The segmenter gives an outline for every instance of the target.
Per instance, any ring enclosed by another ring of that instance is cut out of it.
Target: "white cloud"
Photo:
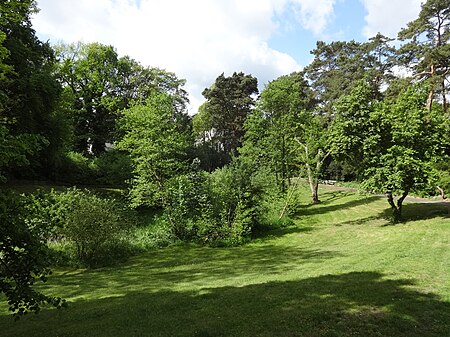
[[[39,34],[48,38],[53,42],[63,41],[68,42],[82,41],[110,44],[117,48],[120,55],[129,55],[145,65],[163,68],[176,73],[178,77],[187,79],[187,89],[190,94],[193,114],[203,99],[201,95],[202,90],[212,84],[217,76],[224,72],[228,76],[234,71],[243,71],[256,76],[261,84],[287,73],[300,69],[293,57],[270,48],[267,42],[280,25],[272,19],[288,10],[294,10],[298,21],[306,28],[317,34],[321,33],[332,16],[334,0],[145,0],[141,0],[139,5],[133,0],[38,0],[38,7],[42,10],[33,20],[34,27]]]
[[[407,23],[417,18],[420,11],[420,7],[422,0],[361,0],[367,11],[367,14],[365,18],[367,24],[364,28],[363,33],[367,38],[375,36],[379,32],[395,39],[400,29],[406,27]]]
[[[297,11],[297,16],[300,21],[305,28],[310,30],[316,35],[321,35],[325,29],[329,21],[333,19],[334,15],[334,6],[337,0],[324,0],[320,1],[316,0],[297,0],[293,2],[297,6],[296,13]]]

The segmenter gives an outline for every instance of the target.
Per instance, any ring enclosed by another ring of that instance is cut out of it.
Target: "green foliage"
[[[295,150],[297,146],[295,139],[301,132],[305,110],[311,111],[315,103],[312,93],[302,73],[293,73],[286,76],[282,76],[269,83],[261,93],[257,108],[252,111],[245,124],[246,135],[243,148],[239,150],[241,154],[259,157],[259,166],[263,163],[273,170],[277,179],[281,191],[286,193],[288,180],[296,170],[295,163],[297,155]]]
[[[89,266],[94,266],[107,263],[110,259],[103,260],[120,248],[120,241],[130,226],[123,215],[122,210],[116,200],[108,198],[102,198],[89,191],[82,191],[74,188],[57,195],[56,200],[56,213],[52,219],[61,225],[61,233],[65,239],[73,243],[76,250],[76,255],[79,260]]]
[[[128,56],[119,57],[114,47],[95,43],[86,44],[79,43],[68,45],[57,45],[56,49],[60,60],[57,71],[60,80],[65,89],[71,94],[67,96],[67,104],[74,122],[75,150],[83,154],[91,153],[97,156],[105,152],[107,143],[112,143],[120,138],[121,134],[116,128],[116,122],[121,116],[121,110],[129,108],[136,103],[144,103],[151,95],[163,93],[172,97],[174,109],[180,114],[184,111],[188,101],[186,92],[182,87],[186,81],[178,79],[174,74],[155,68],[146,68]]]
[[[311,52],[314,56],[314,60],[305,69],[306,74],[316,95],[316,99],[321,103],[318,109],[331,117],[335,115],[334,104],[341,96],[350,94],[355,85],[361,80],[366,78],[370,84],[373,94],[373,98],[379,98],[381,95],[381,87],[392,79],[392,69],[393,65],[394,49],[389,45],[390,39],[380,34],[363,43],[352,41],[334,41],[330,43],[326,43],[322,41],[318,41],[315,49]]]
[[[334,156],[337,160],[349,167],[355,174],[357,179],[361,179],[364,170],[367,165],[366,163],[372,156],[367,152],[366,145],[366,139],[371,129],[371,115],[376,107],[377,101],[372,98],[373,94],[372,89],[366,81],[359,81],[355,86],[349,95],[343,96],[336,102],[335,107],[337,115],[331,129],[331,149]],[[381,130],[385,126],[379,126]]]
[[[61,230],[63,223],[60,221],[61,217],[61,211],[64,209],[58,203],[59,194],[52,189],[49,193],[39,189],[36,191],[22,195],[26,202],[23,209],[26,211],[26,216],[25,221],[28,227],[38,234],[41,239],[47,242],[59,239]]]
[[[165,209],[166,227],[174,239],[193,241],[214,246],[221,245],[238,245],[248,240],[253,230],[268,219],[267,212],[270,207],[269,195],[276,190],[274,178],[268,172],[255,170],[244,162],[237,160],[230,164],[209,174],[198,170],[198,162],[194,164],[190,173],[178,176],[171,180],[168,190],[168,205]]]
[[[175,177],[169,182],[168,191],[168,204],[165,210],[166,217],[170,226],[171,235],[175,238],[182,240],[192,240],[196,238],[198,234],[199,228],[209,221],[212,206],[209,196],[207,178],[207,173],[199,171],[197,167],[193,167],[192,172]],[[194,163],[196,166],[198,162]]]
[[[97,174],[96,182],[102,185],[122,186],[126,184],[127,181],[131,179],[132,175],[132,164],[131,159],[126,153],[113,149],[108,151],[93,159],[93,164],[96,168]]]
[[[396,103],[392,106],[387,105],[381,106],[373,116],[373,125],[378,127],[377,133],[368,139],[367,152],[374,154],[370,163],[371,168],[366,173],[366,178],[369,184],[381,190],[395,192],[410,191],[414,188],[420,188],[424,185],[431,183],[432,171],[431,164],[442,154],[443,144],[441,136],[444,132],[443,118],[440,112],[435,110],[429,112],[424,108],[427,95],[426,90],[414,86],[400,95]]]
[[[209,88],[205,89],[202,94],[207,100],[201,109],[200,114],[202,114],[201,122],[196,123],[197,136],[199,143],[203,143],[208,142],[218,152],[224,154],[225,163],[231,162],[231,157],[237,155],[237,150],[242,144],[244,132],[244,124],[255,103],[254,96],[258,93],[257,80],[255,77],[240,72],[226,78],[223,73],[216,79],[214,84]],[[205,139],[205,132],[210,134]],[[214,167],[219,167],[222,165],[214,165]]]
[[[95,167],[92,163],[91,159],[81,153],[70,151],[65,154],[65,155],[61,163],[59,172],[57,172],[55,177],[57,181],[65,182],[75,184],[86,184],[93,183],[94,178],[95,174]]]
[[[363,187],[367,189],[386,193],[394,214],[394,220],[398,221],[401,216],[402,203],[407,194],[415,189],[422,190],[434,182],[432,163],[437,162],[443,153],[444,141],[442,136],[445,132],[442,114],[437,110],[430,111],[424,107],[427,97],[427,89],[415,86],[400,94],[394,105],[388,101],[383,104],[375,104],[363,98],[368,96],[368,87],[363,84],[355,89],[351,95],[343,98],[338,106],[343,118],[337,119],[334,128],[335,133],[334,146],[337,152],[346,153],[359,163],[364,180]],[[397,193],[402,195],[396,205],[393,200],[393,195]]]
[[[5,294],[11,311],[18,317],[29,312],[38,312],[43,304],[47,303],[60,308],[65,302],[59,298],[48,296],[35,290],[34,285],[36,281],[45,282],[50,271],[49,266],[51,259],[50,251],[46,245],[46,231],[34,221],[29,202],[23,197],[7,191],[0,191],[0,292]]]
[[[30,176],[47,173],[50,161],[57,156],[58,148],[61,143],[55,142],[49,147],[57,128],[58,121],[52,117],[59,99],[60,87],[52,73],[55,60],[50,46],[38,40],[31,26],[31,16],[36,10],[35,1],[28,0],[24,1],[8,1],[0,6],[0,135],[0,174],[4,179],[5,173]]]
[[[251,233],[252,227],[256,225],[256,200],[258,197],[258,192],[252,184],[251,177],[238,162],[233,165],[226,166],[213,172],[210,178],[210,190],[213,207],[212,212],[213,218],[211,222],[207,223],[205,227],[200,230],[204,233],[200,236],[209,242],[230,245],[240,244],[246,240]]]
[[[89,148],[96,156],[105,151],[105,144],[114,140],[113,134],[118,110],[122,108],[120,98],[116,93],[119,79],[118,68],[119,59],[116,50],[111,46],[102,45],[98,43],[57,46],[57,53],[60,60],[57,71],[62,84],[71,90],[71,95],[68,99],[72,98],[71,107],[75,129],[75,140],[76,150],[82,153],[88,153]]]
[[[124,186],[128,180],[132,178],[132,165],[130,157],[126,153],[113,149],[99,155],[98,157],[87,156],[81,153],[70,151],[67,152],[62,159],[57,172],[55,172],[54,178],[56,181],[70,184],[85,185],[120,186]]]
[[[0,122],[0,182],[6,181],[6,175],[16,168],[23,166],[29,165],[29,157],[38,151],[45,142],[40,136],[32,134],[22,134],[14,136],[10,134],[8,126],[12,124],[7,122],[8,121],[4,120]]]
[[[190,145],[190,136],[185,127],[183,116],[174,113],[173,99],[166,94],[151,96],[144,104],[136,105],[129,109],[124,111],[121,121],[121,127],[124,133],[124,137],[117,145],[118,149],[128,152],[132,160],[134,176],[131,181],[130,197],[133,207],[166,205],[167,201],[165,196],[167,183],[169,179],[186,171],[187,150]]]

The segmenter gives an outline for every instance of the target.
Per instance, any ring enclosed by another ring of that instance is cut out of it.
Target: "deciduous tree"
[[[149,97],[145,103],[135,105],[124,111],[120,123],[125,136],[117,144],[118,149],[126,151],[130,154],[134,165],[134,177],[131,182],[131,199],[134,206],[146,205],[151,206],[160,206],[165,204],[165,192],[168,180],[186,171],[187,165],[187,150],[191,144],[190,133],[185,127],[184,120],[179,118],[175,112],[173,98],[166,94],[160,94]]]

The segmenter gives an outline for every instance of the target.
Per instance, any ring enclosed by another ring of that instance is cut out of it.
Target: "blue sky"
[[[309,64],[312,58],[310,51],[315,48],[317,40],[321,40],[329,42],[335,40],[347,40],[366,41],[367,39],[362,32],[366,24],[364,19],[366,12],[362,2],[358,0],[346,0],[337,2],[334,7],[334,13],[325,30],[320,36],[316,36],[313,32],[305,28],[301,24],[297,24],[289,29],[281,29],[273,35],[269,42],[269,46],[273,48],[286,53],[294,57],[297,62],[303,66]],[[291,22],[295,20],[292,13],[285,13],[275,19],[280,21],[287,20]]]
[[[33,24],[39,37],[52,43],[65,42],[97,42],[113,45],[120,55],[129,55],[147,66],[163,68],[187,80],[186,88],[190,95],[192,114],[203,101],[201,93],[205,87],[209,87],[222,72],[229,76],[235,71],[242,71],[257,76],[261,90],[265,83],[278,77],[300,69],[312,60],[310,52],[315,46],[317,41],[352,40],[363,41],[379,32],[392,37],[408,22],[416,18],[420,10],[420,0],[163,0],[36,0],[41,11],[33,18]]]

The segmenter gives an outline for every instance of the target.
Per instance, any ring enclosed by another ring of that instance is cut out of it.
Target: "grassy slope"
[[[438,205],[406,204],[405,213],[411,220],[405,224],[389,227],[384,219],[387,201],[359,196],[348,192],[329,189],[322,196],[322,204],[315,206],[305,206],[300,210],[295,226],[278,230],[245,246],[236,248],[223,248],[173,247],[156,251],[137,257],[120,267],[92,271],[78,270],[59,270],[50,280],[45,290],[64,297],[70,301],[70,308],[59,311],[45,310],[36,316],[30,316],[15,323],[7,314],[4,307],[0,307],[0,336],[418,336],[450,336],[450,219],[446,217],[447,207]]]

